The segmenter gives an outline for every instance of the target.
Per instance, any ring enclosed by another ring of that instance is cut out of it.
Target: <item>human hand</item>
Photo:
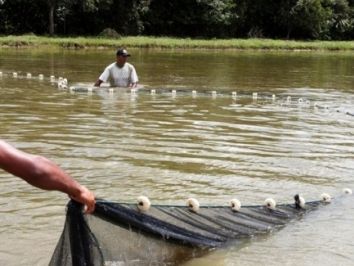
[[[93,213],[95,208],[95,203],[96,203],[94,194],[84,186],[80,186],[79,194],[78,192],[77,195],[69,195],[72,199],[83,204],[84,206],[84,212],[87,213]]]

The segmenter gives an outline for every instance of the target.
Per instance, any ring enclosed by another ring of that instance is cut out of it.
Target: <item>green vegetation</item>
[[[34,1],[24,0],[0,0],[0,35],[13,35],[24,34],[32,32],[37,35],[64,36],[107,36],[118,38],[122,36],[166,36],[171,37],[209,39],[215,38],[222,39],[245,39],[252,38],[306,40],[354,40],[354,0],[170,0],[166,1],[162,0],[38,0]]]
[[[0,46],[5,47],[49,47],[55,47],[72,49],[95,48],[95,49],[102,48],[133,47],[147,48],[190,49],[243,49],[294,50],[349,50],[354,51],[354,41],[296,41],[282,40],[260,39],[217,39],[205,40],[185,38],[153,37],[125,37],[109,39],[108,38],[86,37],[58,38],[60,37],[41,37],[33,35],[24,35],[20,36],[12,36],[0,37]]]

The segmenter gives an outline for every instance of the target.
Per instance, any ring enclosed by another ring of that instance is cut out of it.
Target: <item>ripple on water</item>
[[[167,95],[140,95],[132,102],[129,94],[105,95],[71,94],[65,91],[59,92],[53,98],[53,90],[43,85],[35,86],[26,82],[26,89],[11,86],[6,90],[1,90],[0,107],[2,111],[0,132],[2,137],[25,151],[38,153],[51,158],[78,180],[93,190],[98,197],[120,201],[134,202],[139,195],[148,195],[153,203],[184,205],[187,197],[195,197],[204,205],[226,205],[230,199],[236,196],[245,204],[262,204],[266,197],[274,197],[280,202],[290,202],[294,194],[300,193],[308,200],[317,199],[323,191],[337,196],[343,187],[353,187],[354,121],[352,117],[332,109],[342,107],[346,111],[353,103],[353,96],[335,90],[305,89],[280,90],[281,95],[273,101],[258,94],[260,100],[255,101],[250,97],[241,97],[235,100],[230,97],[171,97]],[[254,265],[260,261],[268,261],[267,265],[289,265],[295,261],[301,265],[330,265],[335,262],[347,266],[353,259],[351,249],[351,205],[345,201],[332,205],[292,223],[281,231],[242,243],[225,251],[218,251],[200,260],[205,264]],[[0,245],[0,258],[12,265],[15,258],[21,258],[20,264],[43,264],[47,262],[62,229],[67,196],[52,192],[43,192],[30,187],[26,183],[1,172],[0,204],[1,208],[0,232],[3,239],[8,239],[7,245]],[[29,252],[13,248],[18,245],[32,245],[40,242]],[[299,97],[310,100],[311,105],[299,106]],[[321,109],[314,106],[314,101],[329,106]],[[13,98],[13,90],[22,93]],[[286,103],[288,95],[292,98],[291,104]],[[337,224],[341,231],[335,230],[333,224]]]

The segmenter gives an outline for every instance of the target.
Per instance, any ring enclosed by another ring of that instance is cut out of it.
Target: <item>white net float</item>
[[[139,196],[137,200],[137,205],[139,210],[144,212],[148,211],[151,205],[149,198],[145,196]]]
[[[349,188],[344,188],[343,191],[343,193],[347,195],[351,195],[352,194],[352,190]]]
[[[271,198],[267,198],[264,202],[264,204],[268,209],[275,210],[276,206],[276,204],[275,200]]]
[[[187,201],[187,205],[191,211],[195,212],[196,214],[199,210],[200,205],[199,202],[194,198],[189,198]]]
[[[331,196],[330,195],[326,193],[322,193],[321,196],[321,200],[326,203],[330,203],[331,201]]]
[[[230,206],[233,211],[239,211],[241,208],[241,202],[237,199],[235,198],[230,201]]]
[[[294,196],[295,202],[295,206],[298,208],[303,208],[304,210],[306,202],[304,198],[297,194],[297,195]]]
[[[252,96],[253,100],[257,100],[258,97],[258,93],[257,92],[253,92]]]

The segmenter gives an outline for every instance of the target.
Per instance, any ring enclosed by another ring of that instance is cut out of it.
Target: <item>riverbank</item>
[[[20,48],[31,47],[37,47],[39,48],[46,47],[74,49],[100,49],[122,47],[174,49],[220,49],[263,50],[308,50],[349,51],[354,51],[354,41],[301,41],[283,40],[261,39],[217,39],[203,40],[186,38],[186,39],[162,37],[145,37],[141,36],[133,37],[123,37],[118,39],[114,39],[91,37],[46,37],[31,35],[23,35],[19,36],[0,36],[0,47]]]

